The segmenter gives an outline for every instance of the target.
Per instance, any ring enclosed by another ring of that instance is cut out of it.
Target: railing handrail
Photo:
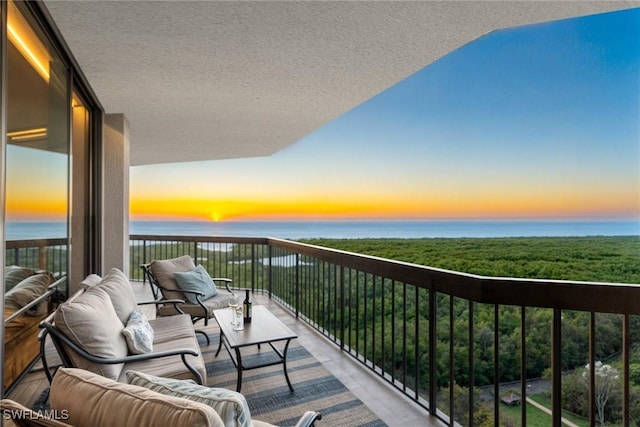
[[[221,243],[259,244],[268,244],[269,238],[261,237],[235,237],[213,236],[195,236],[173,235],[141,235],[135,234],[129,236],[129,240],[141,240],[164,241],[196,242]]]
[[[553,280],[499,277],[484,276],[437,268],[323,247],[274,238],[268,238],[269,245],[291,250],[348,268],[352,268],[368,273],[394,279],[426,289],[430,289],[481,303],[548,308],[560,308],[570,310],[605,312],[624,314],[640,314],[640,306],[637,302],[640,297],[640,285],[634,284]]]
[[[176,241],[197,242],[254,244],[262,244],[292,251],[343,267],[356,269],[363,272],[411,284],[421,288],[433,290],[480,303],[599,312],[640,315],[640,284],[611,283],[484,276],[393,260],[272,237],[179,236],[155,235],[130,235],[130,240]]]
[[[42,239],[28,239],[6,240],[6,249],[18,249],[40,247],[56,246],[65,245],[69,242],[67,238],[44,238]]]

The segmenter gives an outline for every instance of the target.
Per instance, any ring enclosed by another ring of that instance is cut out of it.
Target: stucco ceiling
[[[285,147],[458,47],[496,29],[640,6],[640,1],[345,1],[229,1],[51,1],[45,3],[107,113],[124,113],[131,123],[131,161],[132,165],[245,157],[267,156]]]

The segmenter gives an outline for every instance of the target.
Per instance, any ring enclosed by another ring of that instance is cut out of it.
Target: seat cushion
[[[179,349],[190,349],[200,354],[200,347],[192,324],[188,315],[180,315],[150,320],[150,324],[154,327],[154,338],[153,347],[154,353]],[[185,366],[180,355],[167,357],[126,364],[118,380],[126,382],[125,371],[132,370],[162,377],[181,379],[188,379],[199,380]],[[202,357],[186,356],[187,362],[200,374],[203,383],[206,382],[206,368]]]
[[[171,342],[176,339],[186,338],[194,336],[194,328],[190,316],[186,314],[175,315],[155,318],[148,321],[154,330],[154,345],[166,342]]]
[[[175,272],[174,277],[180,289],[185,291],[196,292],[201,294],[200,300],[205,300],[217,295],[218,291],[213,281],[206,270],[202,265],[198,265],[195,270],[184,272]],[[193,304],[197,304],[198,302],[195,294],[189,293],[185,293],[185,297],[187,301]]]
[[[208,311],[205,311],[200,304],[180,304],[179,307],[183,312],[192,316],[201,317],[211,317],[214,309],[227,308],[229,305],[230,294],[226,293],[219,293],[214,297],[210,298],[202,302]],[[163,306],[157,311],[160,316],[167,316],[176,314],[176,311],[173,305],[168,304]]]
[[[200,374],[201,380],[188,370],[179,355],[165,357],[137,362],[127,363],[124,368],[122,373],[118,380],[124,382],[126,379],[124,372],[128,370],[134,370],[144,372],[153,375],[179,379],[190,379],[196,381],[206,382],[206,369],[202,357],[190,356],[185,356],[188,363]],[[174,343],[166,343],[154,345],[154,353],[179,349],[194,349],[194,345],[190,345],[195,339],[187,339],[183,338],[174,341]]]
[[[222,388],[213,388],[199,385],[189,381],[174,380],[155,376],[133,371],[127,371],[126,376],[129,384],[141,386],[168,396],[173,396],[187,399],[205,404],[214,409],[223,421],[226,427],[251,427],[251,418],[248,405],[243,395],[237,392]]]
[[[224,427],[223,422],[213,409],[204,404],[171,396],[163,395],[151,390],[133,385],[113,381],[79,369],[60,368],[57,372],[51,385],[50,400],[52,410],[66,410],[69,416],[68,423],[77,426],[107,427],[116,426],[136,426],[155,427],[178,426],[207,426]]]
[[[96,356],[108,358],[121,358],[127,356],[128,350],[126,340],[122,333],[123,326],[115,311],[109,295],[100,287],[96,286],[89,289],[72,300],[65,302],[59,306],[54,316],[55,326],[66,336],[88,352]],[[105,364],[95,364],[81,357],[71,350],[70,355],[76,367],[85,369],[113,379],[118,379],[124,365],[120,364],[109,365]]]
[[[180,257],[166,260],[154,260],[149,264],[149,268],[161,287],[166,289],[161,289],[164,299],[185,299],[185,295],[181,291],[174,277],[175,272],[187,272],[197,269],[191,257],[186,255]]]
[[[132,287],[126,275],[120,270],[113,268],[105,275],[97,286],[105,291],[111,299],[115,311],[123,326],[127,324],[129,317],[132,312],[137,310],[137,301]]]

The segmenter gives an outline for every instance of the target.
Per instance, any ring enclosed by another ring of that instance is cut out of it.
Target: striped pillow
[[[134,371],[127,371],[126,376],[128,383],[146,388],[165,395],[178,397],[205,404],[209,406],[215,410],[223,421],[226,427],[252,427],[250,412],[247,403],[243,395],[237,392],[221,388],[212,388],[196,384],[195,382],[186,380],[179,380],[159,377]]]

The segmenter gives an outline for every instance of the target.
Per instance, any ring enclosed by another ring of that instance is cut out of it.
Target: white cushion
[[[85,289],[97,285],[102,281],[102,277],[96,274],[89,274],[84,280],[80,282],[81,287]]]
[[[154,331],[145,315],[136,311],[131,312],[131,313],[125,328],[121,331],[125,337],[130,354],[144,354],[152,352],[153,348]]]
[[[88,352],[94,355],[109,358],[121,358],[127,356],[128,352],[127,343],[122,333],[123,326],[115,311],[109,295],[98,286],[89,289],[70,302],[66,302],[60,305],[54,316],[54,321],[57,328],[66,336]],[[123,364],[108,365],[104,364],[95,364],[83,358],[71,351],[71,357],[76,366],[116,380],[122,371]]]
[[[97,286],[107,292],[111,300],[116,313],[123,326],[126,324],[132,311],[137,310],[137,301],[132,287],[126,275],[118,269],[113,268],[103,277],[101,282]]]

